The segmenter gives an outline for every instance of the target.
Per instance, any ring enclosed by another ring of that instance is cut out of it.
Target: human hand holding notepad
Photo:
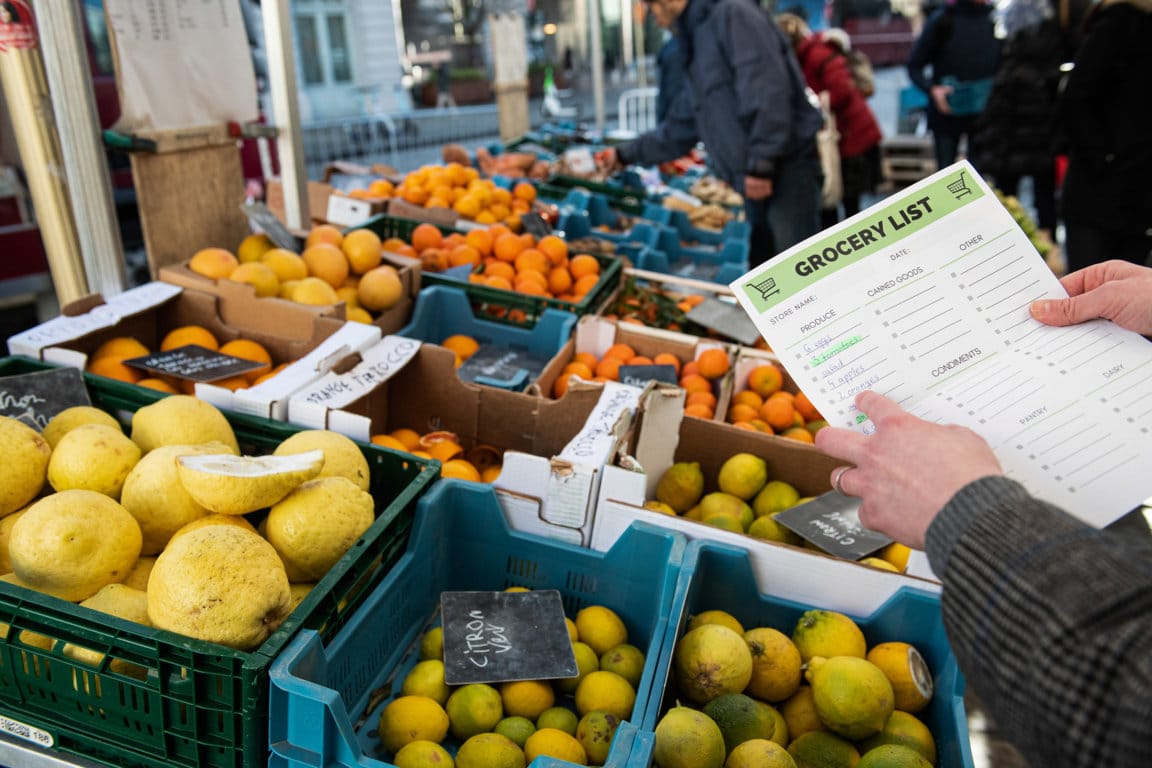
[[[853,401],[858,392],[875,389],[925,421],[965,425],[988,441],[1006,473],[1037,495],[1096,525],[1108,524],[1152,494],[1146,469],[1152,460],[1152,410],[1146,403],[1148,373],[1152,372],[1152,343],[1104,319],[1061,328],[1041,324],[1030,315],[1031,302],[1068,294],[988,187],[967,163],[959,162],[781,254],[731,284],[734,293],[795,380],[830,423],[870,433],[874,427]]]

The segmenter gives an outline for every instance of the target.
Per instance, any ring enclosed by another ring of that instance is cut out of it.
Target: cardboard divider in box
[[[623,768],[631,754],[637,724],[649,718],[650,694],[666,636],[685,543],[679,535],[643,524],[629,531],[610,552],[601,553],[509,529],[491,488],[454,480],[440,481],[420,503],[408,552],[351,621],[328,641],[311,632],[300,633],[273,664],[270,704],[270,766],[386,768],[394,756],[383,748],[375,725],[418,658],[420,637],[429,629],[441,625],[440,605],[442,592],[500,592],[516,585],[537,592],[557,590],[564,614],[572,619],[584,607],[601,604],[615,611],[625,623],[629,641],[646,655],[631,717],[619,724],[604,765]],[[574,766],[568,761],[541,757],[533,766]],[[571,695],[557,695],[555,705],[575,709]],[[460,743],[450,736],[444,745],[454,754]],[[548,661],[546,648],[533,661]]]
[[[262,383],[235,391],[200,381],[194,386],[197,395],[223,409],[281,420],[286,417],[288,394],[320,377],[332,360],[373,345],[381,337],[379,327],[349,322],[288,302],[254,303],[246,285],[231,283],[212,293],[186,289],[163,281],[148,283],[108,298],[91,296],[65,306],[59,317],[8,338],[8,352],[83,369],[101,343],[117,336],[134,337],[153,352],[159,351],[160,344],[167,332],[185,325],[199,325],[212,333],[220,343],[242,338],[258,342],[270,353],[274,365],[288,363],[278,374]]]
[[[437,479],[437,464],[361,442],[370,470],[369,489],[375,502],[375,522],[313,588],[283,623],[256,648],[247,652],[138,624],[8,583],[0,584],[0,670],[0,714],[10,726],[5,733],[13,738],[26,726],[35,754],[49,765],[59,761],[162,768],[253,768],[268,765],[269,667],[300,629],[313,630],[326,643],[353,617],[405,552],[416,511],[416,502]],[[137,410],[171,395],[88,374],[82,375],[91,404],[115,416],[127,433]],[[244,455],[268,454],[299,429],[263,418],[224,412]],[[39,373],[58,367],[27,357],[0,358],[0,378]],[[94,650],[98,661],[88,661],[71,653],[74,646]],[[29,635],[42,635],[48,643],[31,643]]]
[[[692,539],[717,541],[746,549],[759,581],[772,595],[803,601],[826,600],[827,607],[850,613],[868,612],[879,595],[882,600],[906,585],[939,594],[940,584],[917,575],[892,573],[809,549],[757,538],[676,516],[666,515],[642,508],[645,500],[656,498],[656,487],[662,475],[674,462],[699,461],[705,481],[705,493],[716,490],[712,483],[724,462],[736,453],[748,452],[766,461],[768,480],[780,479],[794,486],[801,497],[815,497],[831,490],[830,475],[842,462],[807,444],[781,437],[753,432],[722,423],[687,417],[676,423],[680,415],[673,407],[657,412],[651,407],[628,449],[643,469],[617,462],[604,468],[596,509],[591,546],[596,549],[608,548],[633,521],[645,520],[680,531]],[[841,585],[836,594],[824,595],[829,583]]]
[[[540,393],[551,393],[564,368],[577,353],[589,352],[600,360],[612,345],[619,343],[629,344],[638,355],[652,358],[661,353],[672,353],[683,364],[696,359],[706,349],[719,348],[729,354],[730,366],[734,361],[735,349],[732,345],[718,341],[633,323],[619,322],[598,316],[586,316],[578,320],[573,338],[556,356],[540,377],[538,384]],[[731,372],[713,383],[713,393],[718,403],[724,400],[726,391],[731,387]],[[644,387],[645,382],[631,382]]]
[[[457,375],[463,380],[514,391],[522,391],[534,383],[568,340],[577,321],[575,314],[550,308],[545,309],[533,327],[529,329],[498,322],[476,315],[464,291],[443,286],[431,286],[421,291],[410,323],[397,331],[397,335],[413,338],[427,343],[438,344],[453,335],[467,335],[481,345],[457,370]]]
[[[392,335],[291,397],[288,421],[306,427],[331,429],[361,440],[407,427],[422,435],[443,430],[455,434],[467,457],[475,449],[492,449],[502,454],[502,470],[494,482],[512,526],[585,545],[590,542],[592,523],[602,469],[629,430],[645,391],[635,387],[588,383],[574,387],[561,401],[461,381],[455,374],[455,355],[447,349]]]
[[[905,584],[894,590],[876,593],[853,609],[839,608],[839,592],[851,585],[831,578],[821,580],[808,595],[791,595],[764,577],[746,549],[708,541],[691,541],[687,547],[674,607],[661,656],[660,668],[644,722],[636,736],[627,768],[653,768],[654,727],[664,713],[675,704],[677,689],[672,663],[676,641],[684,635],[689,617],[709,609],[727,611],[746,628],[771,627],[789,636],[805,611],[814,609],[837,610],[850,616],[862,628],[868,649],[882,642],[905,642],[917,648],[932,674],[934,694],[926,708],[915,714],[931,731],[936,747],[938,768],[970,768],[973,764],[963,697],[965,683],[943,627],[939,595]]]
[[[161,267],[158,272],[158,280],[194,290],[244,299],[256,306],[271,306],[287,304],[317,315],[333,317],[340,320],[345,320],[345,302],[326,305],[308,305],[278,297],[258,297],[252,285],[222,278],[210,278],[190,270],[186,262]],[[409,322],[421,284],[421,270],[418,261],[386,252],[381,263],[396,267],[402,286],[401,296],[396,305],[373,316],[373,323],[384,333],[392,333]]]

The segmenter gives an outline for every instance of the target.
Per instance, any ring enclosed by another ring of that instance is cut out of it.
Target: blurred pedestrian
[[[437,68],[437,108],[456,108],[456,103],[451,91],[451,72],[448,63],[441,63]]]
[[[1069,270],[1075,270],[1104,259],[1120,259],[1145,265],[1152,256],[1152,143],[1148,134],[1152,119],[1152,100],[1148,86],[1152,73],[1152,0],[1101,0],[1086,17],[1086,34],[1064,88],[1059,105],[1061,124],[1067,144],[1068,165],[1061,196],[1061,213],[1066,227],[1065,250]]]
[[[684,90],[685,76],[683,54],[679,43],[674,34],[668,34],[667,38],[658,53],[656,58],[658,82],[656,105],[656,118],[658,122],[665,119],[677,95]]]
[[[860,211],[862,194],[874,192],[881,175],[880,150],[882,131],[863,93],[853,77],[846,54],[851,42],[843,30],[833,29],[814,34],[803,19],[793,14],[781,14],[776,21],[791,40],[808,86],[816,93],[827,91],[839,138],[840,165],[843,188],[842,201],[843,217],[838,208],[826,208],[821,211],[821,227],[826,228]]]
[[[974,144],[973,129],[977,118],[983,108],[999,66],[1001,45],[995,34],[990,0],[949,0],[928,17],[910,53],[907,68],[912,83],[928,95],[927,124],[932,133],[937,164],[941,168],[956,161],[962,137],[967,141],[966,156],[971,160],[977,153]]]
[[[1012,0],[1000,16],[999,24],[1006,32],[1001,64],[984,111],[977,119],[974,163],[985,177],[1005,194],[1019,196],[1023,178],[1031,179],[1036,221],[1041,237],[1052,243],[1057,222],[1055,181],[1057,148],[1056,117],[1057,96],[1062,64],[1070,60],[1072,52],[1071,37],[1052,0]]]
[[[657,127],[634,140],[599,154],[600,161],[609,166],[634,163],[653,165],[682,156],[702,139],[714,174],[744,195],[746,215],[750,225],[750,267],[818,232],[822,175],[815,137],[822,124],[822,115],[806,98],[804,81],[787,37],[758,5],[747,0],[647,0],[647,7],[660,25],[673,30],[684,53],[686,86]]]

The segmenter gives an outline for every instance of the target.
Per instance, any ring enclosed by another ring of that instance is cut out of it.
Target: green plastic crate
[[[255,651],[246,652],[129,622],[3,582],[0,587],[0,691],[0,715],[49,734],[54,757],[78,757],[108,765],[205,768],[251,768],[268,765],[269,667],[281,651],[301,629],[315,630],[325,640],[339,631],[405,552],[418,500],[439,475],[439,464],[361,442],[371,470],[370,490],[377,503],[377,521],[332,569],[276,631]],[[114,415],[127,427],[134,412],[167,394],[85,373],[84,378],[93,404]],[[256,417],[226,412],[244,454],[265,454],[300,428]],[[54,367],[27,357],[0,358],[0,377],[36,372]],[[63,655],[64,643],[75,643],[107,654],[98,668]],[[109,669],[112,659],[121,659],[148,670],[143,681]],[[52,650],[44,650],[19,640],[24,629],[53,638]]]
[[[479,316],[524,327],[533,327],[546,309],[551,308],[573,313],[577,315],[598,314],[609,304],[620,288],[623,274],[623,261],[617,256],[592,253],[601,265],[600,280],[578,303],[547,297],[525,294],[472,283],[447,275],[430,272],[422,273],[421,280],[423,285],[443,285],[463,290],[468,296],[474,311]],[[371,218],[356,227],[373,230],[383,240],[393,236],[410,241],[411,232],[422,222],[382,214]],[[457,230],[441,227],[441,231],[446,234]]]

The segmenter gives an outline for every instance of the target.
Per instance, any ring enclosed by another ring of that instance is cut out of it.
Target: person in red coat
[[[839,149],[843,184],[842,213],[836,208],[821,211],[821,225],[826,228],[860,211],[862,194],[873,192],[880,180],[880,156],[881,128],[865,97],[854,81],[845,52],[850,44],[846,33],[837,28],[814,34],[800,16],[785,13],[776,17],[777,22],[791,39],[807,84],[816,93],[827,90],[839,137]]]

